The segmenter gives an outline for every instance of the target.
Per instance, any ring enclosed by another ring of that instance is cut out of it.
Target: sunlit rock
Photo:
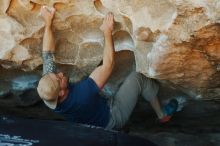
[[[113,34],[116,51],[126,50],[130,50],[134,52],[136,63],[136,70],[148,76],[165,82],[183,91],[194,98],[219,98],[220,94],[220,0],[132,0],[128,1],[122,0],[53,0],[5,0],[0,2],[0,64],[5,68],[16,68],[27,71],[33,70],[39,67],[42,63],[41,53],[42,49],[42,40],[44,27],[44,23],[39,14],[40,9],[42,5],[54,6],[57,10],[53,23],[53,27],[56,43],[56,62],[62,64],[68,64],[78,68],[85,72],[89,73],[99,64],[102,59],[104,42],[103,34],[99,29],[105,14],[110,11],[114,12],[116,24]]]

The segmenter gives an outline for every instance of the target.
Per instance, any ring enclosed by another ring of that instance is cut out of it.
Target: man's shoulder
[[[88,77],[85,78],[81,80],[81,81],[76,83],[75,86],[79,86],[81,88],[86,89],[84,90],[89,89],[93,88],[95,90],[99,91],[100,90],[95,82],[92,78]]]
[[[97,95],[100,91],[100,90],[96,84],[90,77],[86,77],[86,78],[78,82],[74,83],[69,83],[69,96],[74,96],[76,98],[82,98],[82,96],[86,98],[86,97],[90,97],[94,95]]]

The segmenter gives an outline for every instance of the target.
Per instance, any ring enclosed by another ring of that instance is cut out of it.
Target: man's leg
[[[155,98],[158,91],[158,86],[155,81],[151,79],[146,77],[140,73],[134,72],[132,72],[121,86],[114,99],[113,100],[111,107],[111,114],[110,121],[107,127],[108,128],[115,128],[117,129],[123,127],[128,120],[137,102],[139,96],[142,95],[147,101],[151,101]],[[155,104],[155,109],[157,106],[161,107],[159,105]],[[160,108],[156,111],[162,110]],[[154,103],[156,103],[155,100]]]
[[[161,105],[157,96],[153,97],[155,98],[151,98],[153,99],[149,101],[152,107],[156,113],[158,118],[161,119],[165,116],[165,115],[162,109],[161,110]]]

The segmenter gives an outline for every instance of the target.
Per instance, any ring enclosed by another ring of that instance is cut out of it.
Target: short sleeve
[[[100,90],[98,86],[94,80],[91,78],[89,77],[88,76],[87,81],[91,88],[92,92],[96,93],[100,93]]]

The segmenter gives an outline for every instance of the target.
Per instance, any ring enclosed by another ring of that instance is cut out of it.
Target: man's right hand
[[[102,25],[100,26],[100,30],[104,32],[102,33],[112,33],[112,32],[114,28],[114,17],[113,13],[109,12],[104,19]]]
[[[46,26],[50,26],[52,22],[52,20],[54,16],[56,9],[52,7],[44,6],[42,6],[40,12],[40,13],[43,18],[45,22]]]

